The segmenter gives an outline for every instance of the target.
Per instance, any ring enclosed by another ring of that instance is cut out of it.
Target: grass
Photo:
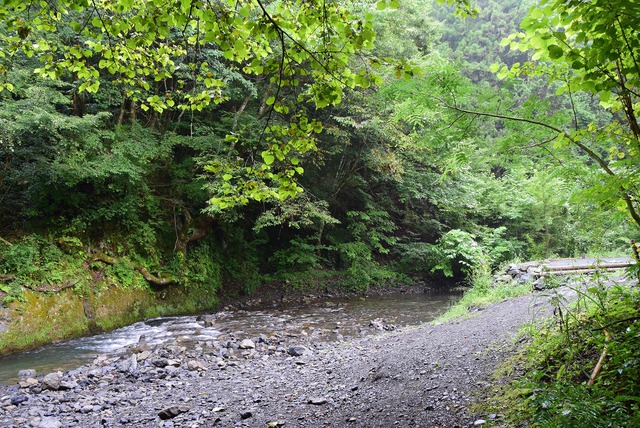
[[[497,413],[505,416],[498,424],[513,427],[525,426],[546,428],[563,427],[640,427],[640,290],[635,284],[610,284],[598,276],[585,282],[582,288],[576,288],[577,296],[575,302],[557,301],[558,309],[552,322],[529,331],[530,338],[520,353],[505,363],[493,386],[491,396],[483,399],[481,413]],[[602,365],[596,370],[601,359]]]
[[[445,313],[431,322],[434,324],[441,324],[456,319],[463,318],[469,316],[471,309],[483,307],[512,298],[528,294],[531,292],[531,283],[503,282],[493,283],[493,277],[487,272],[476,272],[472,278],[472,287],[466,291],[461,299]]]

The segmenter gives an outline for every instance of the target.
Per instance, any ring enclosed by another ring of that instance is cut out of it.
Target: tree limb
[[[152,274],[143,266],[139,264],[128,261],[124,262],[129,265],[134,269],[138,271],[149,283],[156,285],[168,285],[175,282],[175,278],[171,277],[156,276]],[[92,260],[97,261],[102,261],[102,262],[110,265],[114,265],[120,262],[120,260],[114,257],[109,256],[101,252],[97,252],[92,256]]]

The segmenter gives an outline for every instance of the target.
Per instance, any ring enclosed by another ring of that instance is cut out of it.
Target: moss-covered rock
[[[48,343],[114,329],[141,320],[158,316],[197,312],[214,307],[217,303],[215,284],[210,287],[168,287],[159,291],[148,288],[124,288],[112,285],[97,288],[93,291],[81,293],[69,288],[55,293],[43,293],[25,289],[21,301],[15,301],[0,311],[0,354],[6,354],[14,351],[36,347]]]

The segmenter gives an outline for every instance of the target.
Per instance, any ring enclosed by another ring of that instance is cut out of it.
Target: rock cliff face
[[[22,349],[27,349],[59,340],[93,334],[123,326],[143,319],[165,315],[194,312],[213,308],[218,303],[215,294],[202,289],[187,289],[179,287],[169,287],[160,292],[149,289],[126,289],[115,286],[111,286],[83,293],[68,288],[55,293],[47,293],[25,290],[21,301],[17,301],[0,310],[0,355]]]

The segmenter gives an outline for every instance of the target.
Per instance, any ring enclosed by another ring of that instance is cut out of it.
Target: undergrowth
[[[506,373],[509,380],[493,398],[490,412],[504,414],[510,426],[553,427],[640,427],[640,292],[636,281],[611,282],[597,276],[591,281],[571,285],[572,294],[555,289],[548,296],[556,308],[553,322],[542,328],[532,329],[530,342],[519,355],[504,365],[511,370],[516,367],[516,373]]]

